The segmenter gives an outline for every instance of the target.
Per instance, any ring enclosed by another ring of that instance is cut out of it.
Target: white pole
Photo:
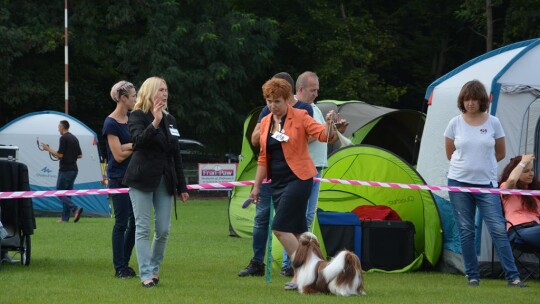
[[[65,18],[65,113],[68,114],[69,112],[69,97],[68,91],[69,93],[68,74],[68,0],[65,0],[65,8],[64,12]]]

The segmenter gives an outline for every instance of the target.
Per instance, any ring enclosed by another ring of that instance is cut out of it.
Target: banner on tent
[[[317,182],[327,182],[332,183],[364,186],[418,190],[443,191],[494,194],[523,195],[534,196],[540,196],[540,190],[529,190],[507,189],[464,187],[435,186],[414,184],[392,183],[368,181],[348,180],[321,178],[313,178]],[[99,189],[77,190],[61,190],[39,191],[27,191],[5,192],[0,192],[0,199],[29,198],[37,197],[68,196],[103,195],[112,194],[127,193],[129,188],[119,188],[115,189]],[[254,181],[239,181],[235,182],[225,182],[187,185],[188,190],[226,189],[239,186],[250,186],[254,184]]]

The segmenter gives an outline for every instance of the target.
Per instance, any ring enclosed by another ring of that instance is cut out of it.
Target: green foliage
[[[400,1],[352,0],[278,0],[268,1],[246,0],[123,0],[111,1],[71,0],[69,6],[69,114],[84,122],[99,134],[105,117],[115,108],[109,94],[111,86],[123,78],[139,86],[148,77],[157,75],[167,79],[170,93],[169,108],[179,121],[182,136],[200,140],[216,153],[239,152],[243,121],[249,111],[262,103],[261,84],[272,75],[287,70],[294,78],[307,69],[317,72],[321,80],[319,99],[357,99],[379,105],[422,110],[425,89],[431,82],[457,66],[485,52],[486,44],[482,35],[485,31],[485,1],[420,0]],[[64,111],[64,1],[17,1],[1,0],[0,10],[0,87],[4,90],[0,102],[0,125],[29,112],[45,110]],[[494,47],[540,36],[539,16],[540,0],[507,1],[493,0]]]
[[[15,117],[26,113],[33,109],[45,109],[55,101],[62,101],[63,69],[62,63],[56,67],[48,63],[57,59],[62,62],[59,51],[62,41],[61,31],[54,29],[54,23],[62,24],[60,15],[55,15],[50,13],[56,6],[46,2],[37,2],[33,4],[26,2],[21,3],[17,1],[4,1],[0,11],[0,45],[0,87],[4,89],[0,102],[2,106],[0,117],[7,112]],[[58,79],[58,83],[51,83],[50,79]]]
[[[505,20],[504,29],[503,43],[507,43],[520,40],[524,38],[533,38],[540,37],[540,16],[538,13],[540,10],[540,0],[524,0],[520,1],[510,1]]]

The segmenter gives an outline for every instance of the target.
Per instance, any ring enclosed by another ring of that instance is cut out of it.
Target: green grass
[[[483,279],[479,288],[467,288],[464,276],[430,272],[418,272],[402,274],[365,273],[367,297],[344,298],[328,295],[303,295],[281,289],[287,279],[273,272],[271,283],[266,283],[265,278],[257,277],[241,278],[237,276],[238,271],[245,267],[252,255],[250,239],[228,237],[227,200],[193,200],[186,204],[178,204],[179,220],[172,220],[171,233],[166,254],[160,274],[161,281],[157,288],[143,290],[138,279],[123,280],[114,278],[112,265],[111,234],[113,218],[82,218],[79,223],[57,224],[54,218],[37,218],[37,229],[32,237],[32,261],[28,267],[15,264],[2,264],[0,271],[0,303],[274,303],[495,303],[532,303],[540,298],[540,281],[528,281],[530,288],[520,289],[506,287],[505,281]],[[130,265],[138,271],[135,251]]]

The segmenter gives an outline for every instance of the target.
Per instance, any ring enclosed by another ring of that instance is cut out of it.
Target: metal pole
[[[64,11],[65,21],[65,70],[65,113],[68,114],[69,112],[69,93],[68,95],[69,90],[68,79],[69,79],[68,74],[68,0],[65,0],[65,7]]]

